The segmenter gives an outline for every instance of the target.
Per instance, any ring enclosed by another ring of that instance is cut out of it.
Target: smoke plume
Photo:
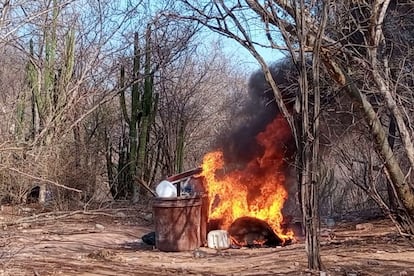
[[[225,160],[226,164],[230,164],[230,169],[242,167],[248,162],[261,154],[263,149],[256,143],[256,136],[261,132],[265,130],[266,126],[274,120],[280,113],[274,98],[273,92],[266,80],[262,71],[259,70],[253,73],[250,77],[244,105],[237,114],[237,118],[231,118],[233,127],[230,129],[226,129],[218,139],[217,146],[223,150]],[[295,71],[291,64],[287,62],[281,62],[271,66],[271,72],[278,85],[282,88],[284,99],[288,106],[292,103],[296,88],[293,84],[295,83],[292,78],[296,77],[291,73]],[[287,155],[292,155],[294,148],[294,140],[280,141],[286,149]]]

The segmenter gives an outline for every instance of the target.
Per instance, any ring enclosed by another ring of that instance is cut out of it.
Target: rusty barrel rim
[[[195,206],[200,206],[202,203],[201,198],[202,200],[202,196],[196,195],[194,196],[188,196],[174,197],[164,198],[158,197],[153,199],[152,204],[154,208],[178,208]]]

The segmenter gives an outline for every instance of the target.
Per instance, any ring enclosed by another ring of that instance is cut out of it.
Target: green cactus
[[[153,78],[151,70],[151,53],[152,49],[151,42],[151,29],[149,25],[146,32],[145,57],[145,64],[144,73],[145,77],[144,82],[144,86],[141,104],[142,104],[142,112],[140,126],[137,162],[137,170],[138,176],[142,179],[146,179],[147,169],[148,169],[146,165],[148,160],[147,154],[148,156],[147,148],[149,139],[149,135],[152,123],[155,117],[155,108],[157,101],[157,95],[154,100],[153,83]],[[138,195],[136,189],[134,195],[135,199]]]
[[[128,189],[133,200],[137,200],[140,192],[137,186],[133,182],[134,177],[138,177],[143,180],[147,180],[148,176],[148,150],[147,150],[151,125],[154,123],[158,100],[158,94],[153,92],[153,79],[151,69],[151,28],[147,28],[145,43],[145,62],[142,74],[141,71],[141,56],[143,55],[140,50],[140,43],[138,33],[134,33],[134,51],[133,68],[132,72],[133,76],[133,83],[131,88],[130,109],[128,113],[127,105],[125,81],[125,70],[122,66],[119,83],[120,91],[120,106],[123,118],[128,125],[129,130],[128,137],[128,153],[123,155],[123,161],[124,166],[118,168],[118,188],[125,187],[124,181],[128,182]],[[145,75],[143,81],[141,81],[141,74]]]
[[[40,98],[40,88],[38,80],[39,80],[39,74],[36,66],[34,62],[35,58],[33,40],[31,39],[29,43],[29,48],[30,58],[26,68],[27,74],[27,81],[30,89],[31,109],[30,135],[31,139],[34,139],[36,134],[38,131],[38,124],[37,126],[38,118],[38,108],[39,104],[36,100]]]
[[[110,179],[112,196],[116,199],[124,199],[128,197],[128,191],[131,188],[127,186],[130,181],[131,177],[129,169],[129,146],[130,140],[127,132],[123,126],[122,129],[122,134],[121,138],[119,142],[118,148],[119,156],[118,154],[117,175],[116,180],[112,178]],[[121,64],[119,82],[118,86],[120,90],[120,98],[119,96],[121,110],[123,118],[127,123],[129,128],[130,124],[131,124],[127,109],[125,93],[126,93],[125,78],[125,67]],[[106,161],[110,163],[109,167],[107,163],[107,165],[111,170],[112,166],[112,160],[110,159]],[[108,177],[110,172],[108,169]]]
[[[177,173],[178,173],[182,172],[183,168],[184,155],[185,135],[185,122],[181,119],[178,124],[178,127],[176,139],[176,146],[175,169]]]
[[[137,166],[138,144],[138,129],[140,109],[140,98],[141,100],[140,91],[140,83],[138,82],[140,73],[141,62],[140,51],[139,38],[138,33],[134,33],[134,49],[133,72],[133,82],[131,97],[131,115],[129,127],[130,131],[130,145],[129,166],[130,170],[129,170],[131,177],[135,176],[137,172]],[[134,199],[137,193],[137,188],[131,180],[130,185],[130,189],[132,193],[132,196]]]
[[[45,35],[45,66],[43,82],[44,80],[44,86],[42,90],[43,102],[43,110],[39,110],[41,114],[39,115],[44,118],[41,121],[42,124],[46,123],[44,121],[47,117],[52,111],[53,106],[52,102],[56,101],[56,97],[58,97],[55,85],[56,84],[55,67],[56,60],[57,38],[57,23],[59,12],[58,4],[57,0],[53,0],[52,21],[49,30],[46,30]]]
[[[125,92],[126,88],[125,87],[125,67],[122,65],[120,69],[120,75],[119,82],[118,86],[120,90],[120,105],[123,117],[129,125],[130,123],[129,115],[128,114],[126,105]]]
[[[23,136],[24,124],[25,109],[26,103],[26,93],[22,93],[24,94],[19,95],[17,102],[16,113],[16,119],[15,134],[17,139],[20,140],[24,138]]]
[[[75,33],[73,29],[70,29],[66,36],[65,60],[64,65],[64,72],[61,77],[64,88],[65,87],[67,86],[72,78],[74,70],[75,58]]]
[[[63,114],[59,112],[67,103],[66,90],[73,76],[75,60],[75,33],[74,29],[70,29],[65,38],[65,48],[63,53],[58,53],[57,49],[58,39],[58,19],[60,11],[59,0],[53,0],[52,5],[51,23],[48,28],[44,28],[44,62],[38,64],[44,64],[44,68],[37,68],[35,61],[36,59],[33,40],[30,40],[29,49],[30,59],[26,68],[28,84],[31,94],[31,120],[30,135],[33,140],[35,137],[52,118],[56,119]],[[59,70],[57,67],[58,61],[61,61]]]

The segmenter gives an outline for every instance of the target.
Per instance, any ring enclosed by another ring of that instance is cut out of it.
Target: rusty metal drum
[[[166,198],[155,198],[153,202],[153,210],[155,229],[155,234],[156,246],[160,251],[169,252],[187,251],[197,249],[201,243],[200,234],[201,212],[202,198],[199,196],[190,196],[188,197]]]

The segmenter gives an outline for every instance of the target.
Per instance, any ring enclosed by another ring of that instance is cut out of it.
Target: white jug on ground
[[[230,247],[230,240],[228,232],[225,230],[214,230],[209,232],[207,236],[208,246],[209,248],[218,249],[226,249]]]

